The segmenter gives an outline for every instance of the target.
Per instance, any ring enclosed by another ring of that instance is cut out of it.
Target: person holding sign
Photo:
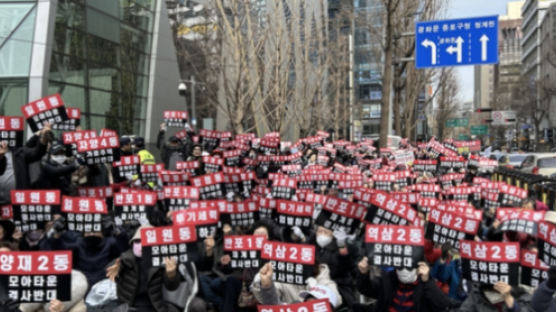
[[[185,146],[177,136],[171,136],[166,144],[164,141],[164,137],[166,133],[167,127],[166,123],[161,123],[160,129],[157,140],[157,147],[160,151],[160,155],[164,164],[166,169],[171,170],[176,170],[176,163],[185,160],[190,151],[191,141],[188,135],[187,137],[186,135],[187,143]]]
[[[23,147],[10,149],[6,141],[0,142],[0,204],[5,204],[10,202],[10,191],[16,189],[30,189],[31,183],[29,176],[29,165],[34,162],[40,160],[46,153],[48,144],[53,138],[50,124],[48,122],[38,134],[31,137]]]
[[[556,292],[556,266],[551,266],[548,272],[548,280],[539,285],[539,286],[534,293],[531,301],[531,305],[534,311],[539,312],[543,312],[556,311],[556,298],[553,297]]]
[[[357,288],[363,295],[377,299],[375,311],[389,311],[393,312],[412,311],[420,312],[425,311],[444,311],[447,309],[456,308],[460,305],[459,301],[450,298],[438,288],[436,284],[430,277],[430,269],[426,262],[419,262],[416,268],[396,268],[394,271],[386,272],[369,265],[368,258],[364,257],[358,264]]]
[[[70,195],[72,192],[71,185],[72,187],[71,178],[72,174],[84,164],[83,160],[76,159],[72,162],[66,155],[65,146],[59,142],[54,142],[50,148],[48,158],[41,162],[41,171],[37,186],[43,189],[59,189],[63,195]]]
[[[179,287],[181,279],[178,273],[176,260],[168,257],[164,260],[164,266],[160,267],[153,267],[149,266],[148,259],[142,259],[141,229],[147,228],[147,226],[141,226],[136,232],[130,241],[131,249],[127,251],[110,266],[106,269],[106,276],[117,283],[117,292],[119,300],[123,302],[122,311],[151,312],[154,311],[158,312],[177,311],[173,309],[163,299],[163,287],[170,291],[174,291]]]

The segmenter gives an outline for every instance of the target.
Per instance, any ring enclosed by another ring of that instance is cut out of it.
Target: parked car
[[[501,156],[498,160],[499,161],[499,165],[504,166],[508,166],[512,168],[519,167],[527,157],[530,154],[506,154]]]
[[[537,153],[535,154],[531,154],[526,157],[518,168],[521,172],[537,174],[549,177],[556,173],[556,153]]]

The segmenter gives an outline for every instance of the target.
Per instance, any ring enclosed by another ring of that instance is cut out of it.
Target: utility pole
[[[191,74],[190,78],[191,86],[191,114],[192,112],[191,121],[194,130],[196,130],[197,121],[196,118],[196,83],[195,76]]]

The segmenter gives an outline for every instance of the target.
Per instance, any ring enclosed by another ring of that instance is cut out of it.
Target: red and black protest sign
[[[425,237],[435,243],[440,244],[448,243],[455,248],[459,250],[460,240],[472,240],[480,227],[481,220],[468,215],[444,211],[433,208],[428,215],[429,216],[428,223],[426,230]]]
[[[51,128],[55,130],[70,131],[75,131],[78,126],[80,126],[80,122],[81,112],[79,108],[76,108],[66,107],[66,114],[68,117],[68,119],[62,122],[53,124]]]
[[[216,209],[219,211],[226,209],[228,201],[219,199],[217,200],[194,200],[190,201],[189,208],[190,209]]]
[[[461,173],[449,173],[444,175],[440,176],[439,180],[440,180],[443,189],[448,189],[455,186],[460,185],[465,177],[465,174]]]
[[[545,221],[540,221],[538,227],[538,234],[537,239],[538,255],[541,261],[550,266],[556,265],[556,225]]]
[[[441,189],[440,185],[436,184],[420,183],[422,184],[415,184],[410,186],[411,191],[419,192],[422,198],[438,198],[438,194],[441,190]]]
[[[438,161],[434,159],[432,160],[424,160],[418,159],[413,162],[413,171],[418,172],[436,172],[438,164]]]
[[[535,288],[539,286],[541,282],[548,279],[548,271],[549,267],[540,260],[536,251],[521,250],[521,277],[520,284],[526,285]]]
[[[260,235],[226,235],[224,238],[224,252],[230,254],[231,259],[230,266],[235,269],[240,269],[259,268],[261,265],[261,251],[266,238]]]
[[[63,144],[71,146],[72,152],[73,155],[77,155],[77,146],[78,142],[82,140],[86,140],[90,139],[97,138],[97,133],[93,130],[79,130],[77,131],[73,131],[63,132],[62,137]]]
[[[440,201],[438,199],[430,197],[420,197],[418,201],[417,206],[418,210],[426,214],[428,214],[432,208],[436,208],[438,205]]]
[[[203,150],[211,151],[219,145],[221,141],[229,141],[232,136],[231,132],[225,132],[214,130],[201,129],[199,132],[199,143],[201,143],[203,147]]]
[[[182,171],[163,170],[159,172],[159,178],[162,182],[164,186],[186,186],[191,176],[190,174]]]
[[[203,240],[210,236],[214,237],[216,233],[220,219],[219,209],[215,208],[205,208],[203,209],[189,209],[176,211],[172,215],[173,224],[181,226],[182,225],[195,225],[198,240]]]
[[[253,196],[252,194],[252,199],[258,204],[259,208],[259,215],[260,219],[270,219],[275,220],[277,201],[278,200],[254,194]]]
[[[119,142],[118,137],[98,137],[85,140],[78,141],[77,148],[78,153],[83,155],[88,165],[108,163],[112,163],[114,160],[114,149],[119,148]]]
[[[0,142],[7,142],[8,147],[11,148],[22,147],[23,143],[24,122],[22,117],[0,116]]]
[[[105,200],[97,198],[79,197],[74,197],[64,196],[62,200],[61,211],[62,213],[66,213],[67,230],[86,233],[95,232],[102,232],[102,220],[103,216],[108,214],[107,206]]]
[[[365,206],[340,199],[336,197],[327,197],[325,202],[318,216],[315,221],[315,223],[331,230],[341,230],[348,234],[353,233],[358,229],[361,221],[364,217],[367,210]]]
[[[62,301],[67,301],[71,300],[71,289],[72,251],[27,251],[23,252],[10,251],[10,252],[0,252],[0,284],[5,292],[3,295],[15,302],[28,303],[46,303],[56,299]]]
[[[184,209],[188,209],[191,200],[198,200],[200,196],[199,188],[195,187],[187,186],[165,186],[163,190],[164,190],[164,196],[166,208],[170,211],[175,211]]]
[[[372,179],[374,182],[374,188],[378,190],[386,191],[390,191],[393,189],[392,184],[397,181],[396,176],[393,172],[373,172]]]
[[[305,302],[292,304],[271,306],[267,305],[257,305],[258,312],[320,312],[333,312],[333,310],[328,299],[320,299],[318,300],[312,300]]]
[[[519,243],[483,242],[465,240],[460,242],[460,254],[462,258],[462,265],[463,277],[473,282],[492,285],[499,281],[507,283],[514,286],[518,285],[519,279],[520,248]]]
[[[285,165],[281,166],[281,171],[285,173],[290,176],[297,176],[301,174],[302,170],[302,168],[300,164],[293,164],[291,165]]]
[[[224,174],[221,172],[216,172],[218,173],[207,174],[200,176],[191,178],[190,183],[194,186],[200,188],[201,199],[213,199],[222,198],[224,195],[224,191],[222,185],[225,181]]]
[[[113,185],[108,185],[110,186],[90,187],[79,187],[77,191],[79,196],[86,197],[100,198],[104,199],[108,198],[112,198],[114,193],[113,189]]]
[[[59,190],[11,190],[11,200],[13,211],[14,224],[19,227],[22,232],[39,229],[47,222],[52,220],[52,216],[60,211],[61,196]]]
[[[203,156],[202,159],[202,163],[204,167],[205,172],[209,173],[213,173],[221,171],[224,164],[224,159],[222,158],[210,156]]]
[[[250,193],[254,186],[254,182],[256,178],[256,174],[252,171],[246,172],[240,172],[233,174],[225,174],[225,188],[226,192],[233,192],[237,194],[241,193],[246,194]],[[224,168],[229,168],[228,166]]]
[[[465,157],[461,156],[441,156],[440,159],[440,168],[459,170],[459,169],[466,168],[467,164],[467,161]]]
[[[275,219],[278,225],[291,227],[296,226],[303,229],[310,230],[312,223],[313,210],[314,206],[308,203],[296,201],[282,200],[276,200],[276,215]]]
[[[143,184],[150,183],[157,183],[159,178],[159,173],[163,171],[164,170],[164,166],[163,162],[158,164],[146,164],[140,165],[140,180]]]
[[[163,113],[164,123],[169,127],[174,127],[183,128],[187,127],[188,115],[186,111],[166,110]]]
[[[112,165],[114,169],[114,175],[119,177],[123,179],[132,180],[134,176],[140,174],[140,158],[136,154],[131,156],[122,156],[119,161],[115,161]]]
[[[481,188],[478,186],[454,186],[446,189],[443,192],[447,200],[462,201],[467,201],[480,200],[481,192]]]
[[[124,223],[133,221],[149,219],[150,216],[158,198],[157,193],[153,192],[139,191],[138,192],[124,193],[116,193],[114,196],[114,201],[115,215],[121,219]]]
[[[195,227],[192,225],[155,227],[141,229],[142,258],[149,260],[148,264],[153,267],[157,267],[164,266],[164,259],[167,258],[175,259],[178,263],[183,263],[197,261],[198,257],[198,253],[196,244],[197,240]]]
[[[395,199],[403,203],[414,205],[418,204],[418,203],[420,199],[420,195],[419,193],[409,192],[390,192],[389,194]]]
[[[535,211],[523,209],[509,208],[499,208],[497,211],[497,215],[496,217],[500,222],[499,230],[504,231],[512,231],[524,233],[528,234],[532,236],[537,236],[538,223],[544,219],[545,211]]]
[[[296,179],[294,179],[287,177],[283,177],[276,179],[272,180],[272,185],[271,189],[273,198],[291,199],[295,193],[297,187],[297,183]]]
[[[224,151],[223,156],[226,166],[237,166],[241,165],[240,159],[243,152],[243,151],[239,149],[236,149],[232,150]]]
[[[365,219],[368,222],[374,224],[388,224],[409,225],[413,225],[417,217],[417,212],[409,205],[398,201],[386,193],[378,192],[371,197],[371,207],[367,212]]]
[[[304,244],[293,244],[271,241],[266,241],[263,245],[261,257],[263,259],[271,262],[273,269],[272,277],[273,281],[284,283],[300,285],[305,285],[306,280],[313,275],[313,267],[315,263],[315,252],[316,248],[314,245]]]
[[[500,194],[499,201],[502,206],[513,207],[520,207],[523,200],[528,197],[528,193],[525,189],[514,186],[509,185],[505,183],[501,183],[499,186],[499,190]]]
[[[240,202],[235,202],[227,203],[226,207],[220,211],[221,220],[222,224],[229,224],[232,226],[242,226],[246,227],[252,225],[259,220],[259,207],[255,201],[251,200],[247,200]]]
[[[55,124],[64,122],[69,119],[61,97],[58,93],[54,95],[48,96],[29,103],[21,107],[21,110],[30,127],[33,132],[39,131],[43,128],[45,123]]]
[[[424,254],[424,245],[425,241],[423,227],[413,226],[383,225],[368,224],[365,231],[365,240],[368,260],[370,264],[378,266],[392,266],[398,268],[413,268],[417,266],[418,262],[423,260]]]
[[[195,175],[195,171],[199,169],[200,167],[200,162],[198,161],[186,161],[184,162],[177,162],[176,165],[176,170],[184,171],[193,174],[191,175]]]

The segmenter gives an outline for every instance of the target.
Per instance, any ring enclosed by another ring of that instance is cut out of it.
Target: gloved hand
[[[300,228],[296,226],[295,226],[293,227],[292,228],[292,233],[299,238],[301,242],[303,242],[307,239],[306,238],[304,234]]]
[[[335,230],[333,233],[333,235],[336,239],[337,244],[339,248],[344,248],[346,245],[347,234],[342,230]]]
[[[550,267],[548,271],[548,275],[547,286],[552,289],[556,290],[556,265],[554,265]]]

